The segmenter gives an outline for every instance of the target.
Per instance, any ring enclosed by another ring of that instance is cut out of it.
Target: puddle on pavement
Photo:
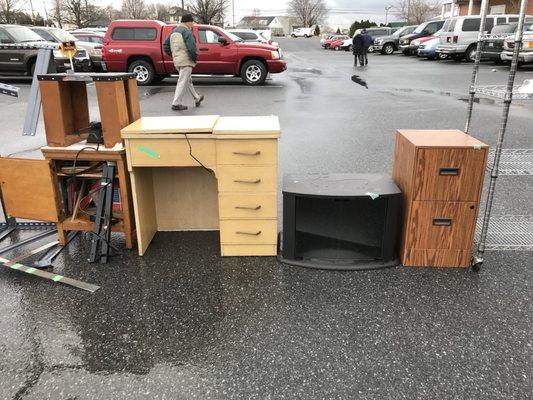
[[[460,101],[465,102],[469,101],[469,96],[463,96],[447,91],[442,91],[427,89],[400,88],[395,88],[393,89],[395,92],[410,93],[415,93],[415,92],[433,95],[438,95],[438,96],[455,98]],[[473,100],[476,104],[492,105],[496,104],[496,100],[488,98],[481,97],[477,97]],[[384,93],[394,94],[390,91],[381,91]]]
[[[367,89],[368,89],[368,85],[367,85],[366,81],[359,76],[357,75],[353,75],[351,78],[351,80],[355,83],[364,87]]]

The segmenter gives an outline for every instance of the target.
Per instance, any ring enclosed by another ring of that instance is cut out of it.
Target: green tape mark
[[[138,149],[138,151],[147,155],[152,158],[154,158],[159,159],[160,157],[159,153],[154,150],[149,148],[145,146],[139,146]]]
[[[60,275],[56,275],[51,279],[55,282],[60,282],[63,278],[64,277]]]
[[[475,146],[474,144],[474,149],[477,150],[481,150],[482,146],[480,144],[476,144]]]
[[[31,274],[36,271],[36,268],[31,267],[27,269],[24,272]]]
[[[12,269],[19,270],[22,266],[23,265],[16,263],[17,264],[13,264],[12,266],[9,267]]]
[[[365,194],[372,198],[372,200],[377,200],[375,199],[379,198],[379,194],[370,192],[368,192]]]

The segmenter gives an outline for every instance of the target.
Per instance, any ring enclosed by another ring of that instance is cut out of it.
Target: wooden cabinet
[[[456,267],[469,267],[471,252],[483,183],[484,172],[487,160],[488,146],[474,138],[458,130],[400,130],[397,132],[393,178],[403,193],[403,217],[399,252],[403,266]]]

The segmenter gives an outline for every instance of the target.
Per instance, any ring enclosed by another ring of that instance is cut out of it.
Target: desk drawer
[[[164,167],[162,166],[176,167],[199,166],[199,164],[190,154],[189,144],[186,139],[176,138],[170,139],[129,139],[129,154],[131,163],[133,167]],[[214,139],[195,139],[190,137],[190,143],[193,155],[206,166],[216,166],[216,151]]]
[[[277,198],[276,194],[263,195],[249,194],[224,194],[219,196],[219,215],[221,219],[241,219],[239,218],[250,219],[277,218]]]
[[[218,140],[216,144],[217,150],[217,161],[219,165],[266,165],[277,164],[277,140],[273,139],[265,139],[261,140]]]
[[[473,237],[478,210],[477,204],[472,202],[454,202],[414,201],[411,206],[411,210],[406,233],[407,239],[405,245],[406,249],[443,249],[470,250],[472,246]]]
[[[415,200],[452,201],[478,201],[483,182],[483,177],[486,164],[486,149],[418,149],[415,171],[414,196]]]
[[[218,181],[219,192],[244,192],[248,193],[269,192],[277,192],[277,166],[235,166],[223,165],[218,167],[217,177]]]
[[[257,244],[277,244],[277,220],[222,220],[220,223],[220,238],[221,244],[232,244],[236,245]]]

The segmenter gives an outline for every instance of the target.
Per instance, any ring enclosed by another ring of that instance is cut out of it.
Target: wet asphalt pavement
[[[55,262],[54,272],[102,286],[94,295],[9,270],[0,270],[0,399],[517,399],[533,398],[532,252],[487,252],[484,268],[478,275],[469,271],[392,268],[388,270],[360,272],[329,272],[282,266],[273,258],[220,258],[217,233],[199,232],[191,233],[159,233],[143,258],[123,249],[107,266],[87,264],[88,241],[79,236]],[[242,87],[237,79],[197,79],[198,91],[207,96],[203,106],[186,114],[279,115],[284,135],[280,141],[280,174],[314,172],[391,172],[395,128],[464,128],[471,64],[450,62],[431,62],[398,56],[371,55],[369,68],[353,69],[350,54],[322,51],[315,40],[281,39],[291,69],[259,88]],[[21,138],[24,102],[2,96],[0,100],[1,155],[44,145],[42,123],[36,138]],[[494,214],[533,214],[531,178],[502,177],[499,181]],[[475,108],[472,134],[494,146],[502,107],[500,102],[482,98]],[[517,103],[512,111],[506,148],[533,148],[531,103]],[[154,87],[140,89],[143,116],[174,115],[170,108],[175,79]],[[505,83],[506,68],[483,65],[480,81],[490,84]],[[533,79],[533,68],[523,68],[517,80]],[[22,87],[22,101],[29,86],[21,80],[9,81]],[[354,75],[368,83],[368,89],[351,80]],[[121,236],[115,236],[116,246],[123,248]],[[38,158],[36,151],[25,154]]]

